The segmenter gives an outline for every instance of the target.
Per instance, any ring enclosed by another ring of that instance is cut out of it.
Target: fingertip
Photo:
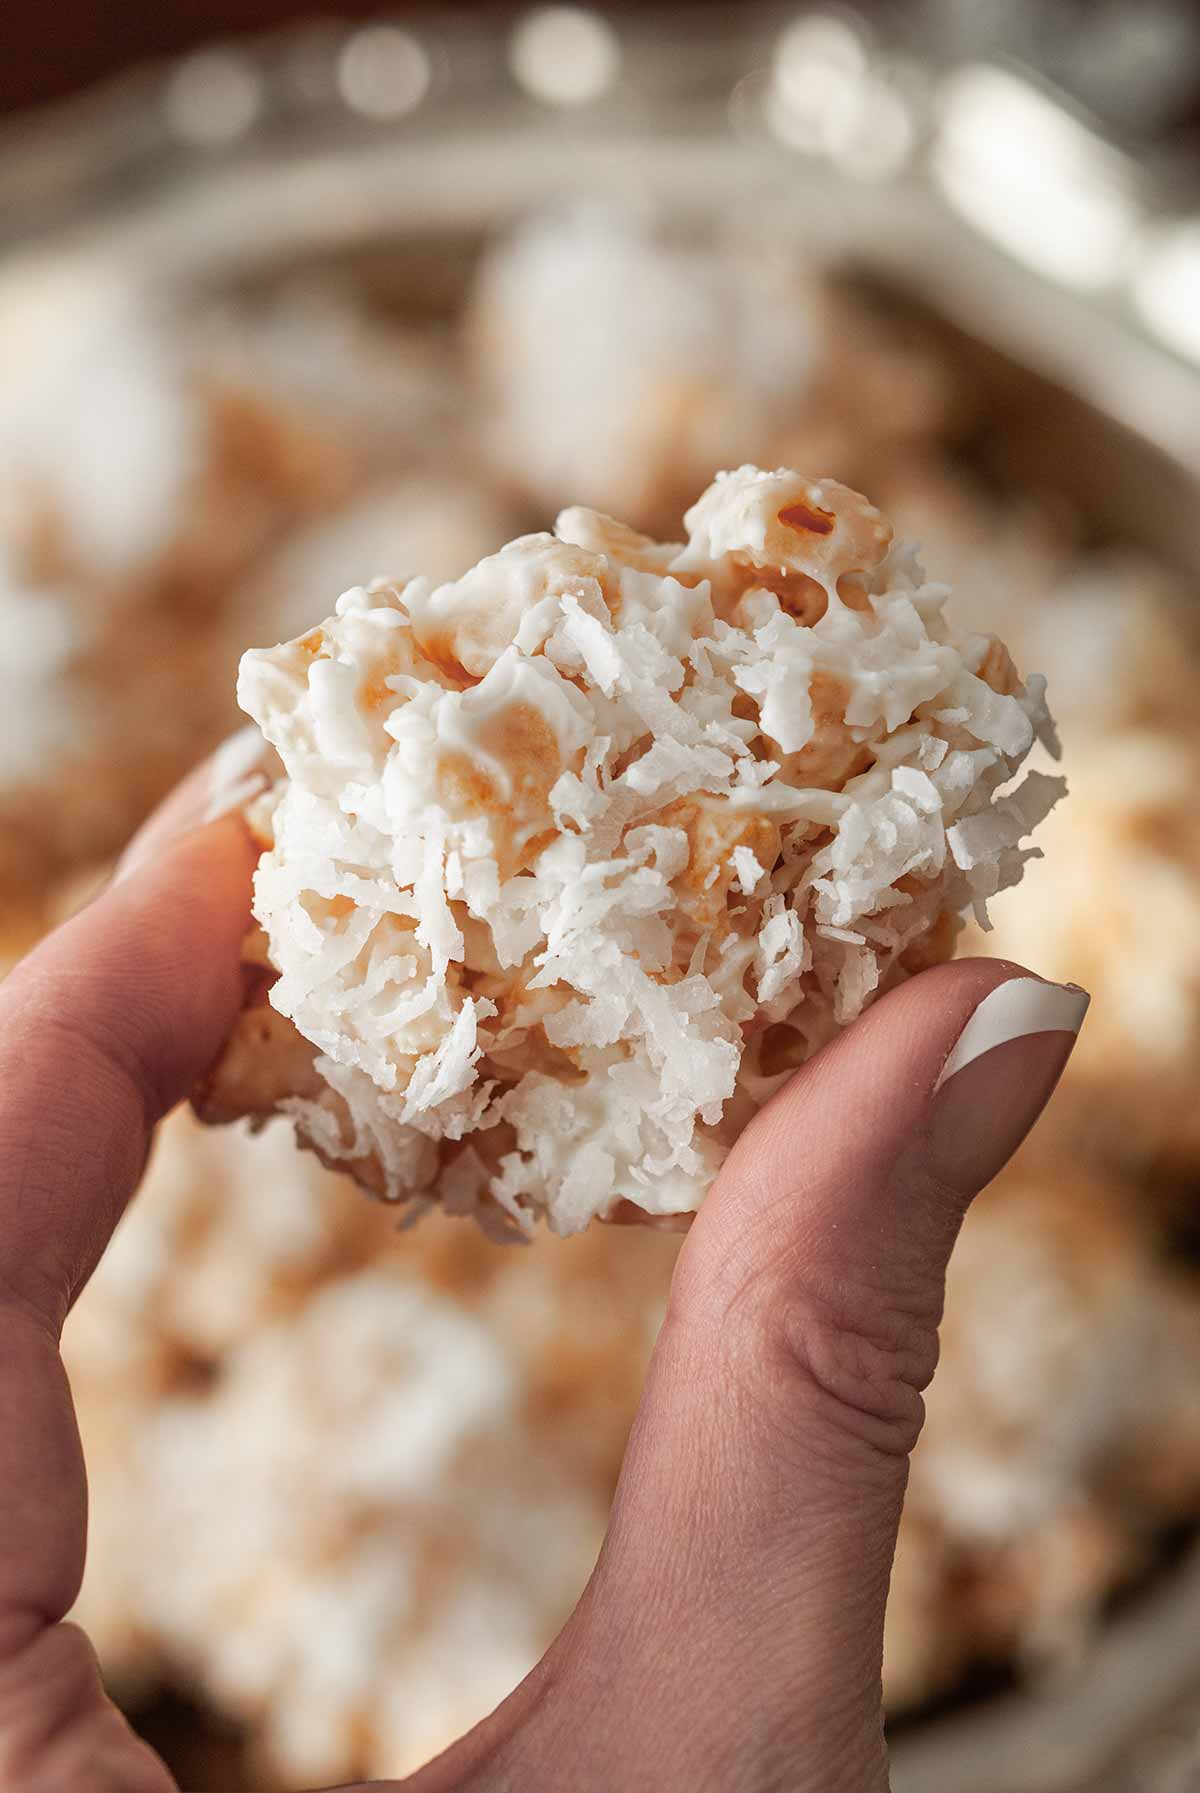
[[[926,1099],[932,1094],[945,1063],[972,1016],[995,990],[1015,979],[1032,979],[1035,975],[1011,960],[981,957],[961,959],[930,968],[884,995],[789,1080],[762,1112],[777,1123],[786,1121],[788,1110],[808,1098],[809,1088],[820,1087],[833,1110],[859,1135],[900,1130],[913,1123]]]
[[[183,902],[209,899],[217,911],[234,896],[242,907],[248,906],[253,871],[262,849],[241,813],[235,811],[209,821],[196,822],[161,839],[155,852],[123,867],[110,886],[112,893],[131,898],[140,905],[155,902],[165,890]]]
[[[48,936],[15,972],[8,993],[7,1020],[24,1031],[67,1023],[105,1042],[130,1065],[145,1087],[153,1120],[183,1096],[214,1060],[243,1000],[239,949],[251,921],[252,873],[260,849],[240,817],[232,815],[173,837],[153,856],[110,885],[91,904]]]
[[[209,1066],[233,1022],[242,998],[240,947],[251,922],[252,877],[260,848],[240,815],[232,814],[182,833],[110,891],[114,926],[114,957],[121,961],[142,1014],[158,1011],[166,1015],[163,1062],[172,1101],[179,1098]]]
[[[56,1326],[92,1268],[143,1168],[152,1127],[204,1076],[232,1027],[242,1000],[241,943],[250,920],[251,875],[257,848],[242,823],[229,819],[181,836],[126,881],[116,884],[41,942],[0,987],[0,1281]]]
[[[925,1160],[935,1099],[958,1045],[998,991],[1009,984],[1033,985],[1052,993],[1060,990],[1014,961],[971,957],[930,968],[884,996],[794,1075],[761,1110],[737,1142],[700,1213],[694,1234],[724,1262],[741,1263],[770,1245],[770,1236],[837,1227],[848,1242],[856,1215],[875,1228],[886,1208],[875,1193],[897,1181],[897,1165],[913,1166],[916,1176]],[[1048,1098],[1054,1084],[1042,1078],[1030,1082],[1024,1123],[1007,1101],[1003,1106],[1011,1141],[1007,1153],[986,1120],[986,1065],[970,1079],[985,1108],[976,1122],[959,1115],[966,1141],[954,1164],[972,1167],[977,1156],[982,1176],[964,1178],[964,1201],[1003,1165]],[[892,1213],[892,1226],[904,1226],[903,1214]],[[1027,1058],[1046,1056],[1030,1045]]]
[[[113,882],[121,882],[158,858],[175,839],[218,820],[238,815],[280,775],[282,769],[276,755],[252,724],[231,735],[214,753],[197,765],[148,817],[129,842],[119,862]]]

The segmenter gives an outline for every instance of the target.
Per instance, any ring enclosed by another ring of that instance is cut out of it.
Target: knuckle
[[[904,1308],[855,1297],[821,1298],[806,1290],[783,1301],[774,1332],[786,1365],[817,1392],[826,1420],[843,1434],[890,1458],[907,1458],[915,1446],[924,1420],[923,1390],[932,1376],[937,1354],[936,1329]]]
[[[801,1286],[764,1278],[742,1298],[739,1330],[749,1329],[754,1348],[738,1355],[757,1366],[750,1377],[781,1423],[796,1428],[808,1452],[823,1442],[831,1453],[901,1463],[912,1453],[924,1420],[923,1392],[937,1361],[936,1322],[920,1306],[897,1301],[894,1295],[860,1285],[818,1286],[810,1277]]]
[[[95,1652],[85,1634],[70,1623],[37,1630],[32,1641],[0,1662],[0,1789],[30,1793],[69,1788],[72,1793],[167,1793],[173,1783],[153,1751],[138,1739],[104,1693]]]
[[[931,1210],[910,1253],[902,1247],[883,1264],[864,1263],[848,1240],[820,1239],[786,1226],[772,1211],[742,1213],[737,1224],[690,1239],[676,1267],[668,1314],[681,1331],[707,1337],[719,1355],[731,1395],[756,1411],[759,1421],[778,1432],[784,1447],[809,1455],[822,1449],[853,1473],[872,1459],[894,1472],[912,1452],[924,1421],[923,1393],[936,1368],[942,1295],[941,1246],[928,1250],[928,1237],[944,1215],[946,1256],[961,1217],[962,1198],[933,1185],[912,1191]]]
[[[0,1262],[0,1322],[6,1317],[15,1317],[44,1332],[57,1344],[75,1278],[71,1269],[51,1251],[45,1256],[26,1252],[18,1262],[10,1265]]]

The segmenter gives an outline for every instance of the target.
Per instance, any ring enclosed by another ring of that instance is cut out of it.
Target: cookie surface
[[[836,482],[747,467],[719,477],[686,516],[687,542],[658,544],[593,511],[567,510],[552,534],[522,537],[447,585],[419,579],[347,591],[326,623],[286,645],[243,657],[238,696],[287,771],[259,818],[268,843],[255,880],[265,977],[198,1106],[208,1118],[288,1112],[306,1143],[389,1201],[434,1200],[508,1230],[527,1231],[540,1214],[561,1234],[634,1210],[663,1222],[693,1213],[742,1126],[785,1078],[886,988],[952,952],[960,914],[1017,880],[1029,852],[1020,843],[1063,790],[1040,771],[1008,789],[1038,736],[1054,745],[1040,679],[1024,685],[994,638],[956,635],[943,614],[946,598],[868,500]]]

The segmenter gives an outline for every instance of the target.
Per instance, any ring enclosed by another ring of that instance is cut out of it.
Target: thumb
[[[1088,998],[999,962],[968,961],[929,972],[889,996],[788,1083],[741,1138],[684,1245],[598,1571],[562,1644],[568,1662],[605,1663],[606,1705],[631,1721],[614,1746],[613,1787],[886,1789],[880,1698],[883,1613],[909,1456],[924,1417],[921,1393],[934,1369],[947,1261],[967,1204],[1015,1150],[1049,1098],[1083,1020]]]

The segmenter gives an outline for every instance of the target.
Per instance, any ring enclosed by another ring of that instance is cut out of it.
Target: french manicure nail
[[[1083,990],[1026,977],[1007,980],[989,993],[973,1012],[948,1055],[932,1096],[928,1142],[929,1166],[940,1181],[964,1193],[974,1193],[991,1180],[1018,1148],[1045,1107],[1070,1056],[1091,1000]]]
[[[1008,1041],[1045,1032],[1065,1032],[1077,1037],[1089,1006],[1090,996],[1077,986],[1053,984],[1036,978],[1011,978],[990,992],[974,1011],[952,1049],[941,1072],[935,1089],[941,1089],[954,1075],[981,1056]]]
[[[249,725],[227,739],[213,755],[188,776],[143,825],[128,846],[119,863],[113,882],[121,882],[162,853],[173,840],[207,823],[236,812],[268,788],[279,767],[273,752],[254,725]]]
[[[226,740],[212,757],[208,801],[200,819],[204,823],[212,822],[242,808],[253,798],[265,790],[271,781],[269,766],[274,754],[255,724],[249,724]]]

